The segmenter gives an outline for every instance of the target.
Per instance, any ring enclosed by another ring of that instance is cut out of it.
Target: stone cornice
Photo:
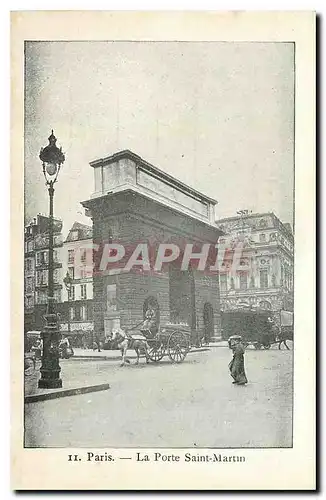
[[[105,166],[123,159],[129,159],[136,163],[137,167],[149,173],[163,182],[201,201],[207,202],[214,205],[217,203],[217,200],[211,198],[178,180],[148,162],[136,154],[129,150],[124,150],[107,157],[95,160],[90,162],[90,166],[94,168]]]

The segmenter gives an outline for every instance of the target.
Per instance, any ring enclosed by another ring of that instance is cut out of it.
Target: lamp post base
[[[53,389],[62,388],[62,380],[59,378],[55,379],[40,379],[38,382],[38,388],[43,389]]]
[[[43,348],[42,365],[40,369],[41,377],[38,382],[38,388],[43,389],[53,389],[62,388],[62,381],[60,378],[60,373],[61,369],[59,363],[59,349],[58,347],[60,334],[57,319],[57,315],[52,313],[45,316],[47,324],[42,332],[43,342]]]

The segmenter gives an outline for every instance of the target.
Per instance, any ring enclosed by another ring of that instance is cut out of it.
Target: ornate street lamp
[[[53,389],[62,387],[62,381],[60,377],[59,352],[59,341],[60,333],[58,317],[55,306],[54,289],[54,272],[53,249],[53,236],[54,230],[53,211],[54,185],[57,180],[60,169],[65,160],[61,147],[60,150],[56,145],[57,140],[52,131],[49,139],[49,145],[41,149],[39,157],[42,162],[43,172],[49,192],[49,248],[48,271],[48,296],[47,311],[45,317],[46,323],[42,333],[43,345],[42,365],[40,370],[41,376],[38,382],[38,387]]]
[[[67,291],[68,303],[68,322],[67,320],[68,326],[68,334],[72,333],[71,332],[70,317],[70,293],[72,284],[72,280],[70,276],[68,270],[63,281]]]

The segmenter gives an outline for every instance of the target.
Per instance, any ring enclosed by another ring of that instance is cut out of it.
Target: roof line
[[[169,174],[163,171],[157,167],[151,164],[138,155],[127,149],[122,151],[117,152],[110,156],[92,161],[88,164],[93,168],[107,164],[112,163],[126,157],[131,159],[139,163],[143,166],[150,170],[154,173],[158,174],[171,183],[176,187],[178,187],[187,192],[213,204],[218,204],[217,200],[211,198],[191,187],[185,184],[181,181],[175,178]]]
[[[276,215],[274,212],[265,212],[261,213],[251,214],[241,216],[243,215],[228,217],[221,219],[216,220],[216,224],[220,224],[228,221],[245,219],[249,218],[258,217],[271,216],[279,222],[282,228],[287,234],[293,238],[294,236],[292,230],[290,230],[284,225],[287,223],[282,222]]]

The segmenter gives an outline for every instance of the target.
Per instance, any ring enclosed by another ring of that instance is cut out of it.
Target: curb
[[[121,355],[112,356],[108,356],[102,355],[104,356],[80,355],[75,355],[68,359],[70,360],[69,361],[77,360],[75,361],[86,360],[94,360],[117,361],[121,360]],[[189,354],[197,352],[202,352],[210,350],[210,347],[202,347],[200,348],[194,348],[187,353]],[[138,357],[134,355],[130,355],[132,356],[128,356],[128,359],[135,359]],[[144,358],[144,354],[139,357]]]
[[[50,400],[58,398],[89,393],[92,392],[104,391],[105,390],[110,389],[110,385],[107,383],[97,385],[81,387],[80,388],[66,389],[58,390],[54,392],[35,394],[29,395],[24,397],[24,403],[27,404],[41,401]]]

